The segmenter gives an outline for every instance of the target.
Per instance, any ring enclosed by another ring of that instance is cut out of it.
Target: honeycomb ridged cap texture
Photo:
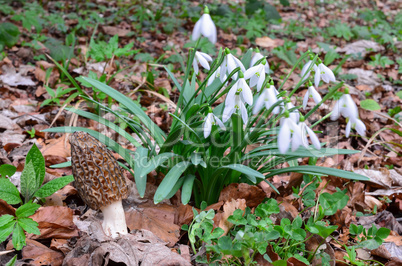
[[[105,145],[87,133],[79,131],[72,134],[70,138],[71,148],[71,152],[72,170],[75,181],[76,188],[79,194],[86,204],[92,209],[97,210],[116,201],[127,198],[128,192],[125,179],[120,167],[112,154]]]

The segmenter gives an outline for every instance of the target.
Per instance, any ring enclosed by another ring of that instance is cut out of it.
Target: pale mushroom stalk
[[[104,232],[108,235],[113,236],[111,237],[116,237],[120,234],[121,235],[128,234],[127,228],[124,211],[121,201],[116,201],[109,205],[101,208],[104,218],[102,225]]]
[[[85,132],[74,132],[70,140],[71,146],[72,168],[76,188],[83,201],[92,209],[102,211],[104,218],[102,225],[105,234],[114,238],[128,233],[127,228],[124,211],[121,200],[127,198],[128,194],[125,178],[116,160],[106,146]]]

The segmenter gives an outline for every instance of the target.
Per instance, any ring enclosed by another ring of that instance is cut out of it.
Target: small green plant
[[[387,56],[382,56],[381,54],[377,54],[373,56],[371,56],[372,61],[368,63],[370,64],[369,65],[376,67],[379,67],[384,68],[390,65],[394,64],[394,61],[390,60]]]
[[[35,136],[36,131],[35,128],[33,128],[30,130],[25,131],[30,135],[30,138],[34,138]]]
[[[66,89],[60,86],[59,86],[54,90],[49,87],[50,86],[45,85],[45,88],[48,93],[51,97],[52,98],[46,99],[42,102],[41,107],[55,103],[54,104],[60,105],[60,99],[65,95],[71,92],[77,88],[71,87],[73,88],[68,88]]]
[[[96,61],[98,62],[109,61],[114,57],[129,56],[136,54],[140,50],[132,50],[134,43],[132,42],[121,48],[118,47],[118,36],[116,35],[110,39],[108,43],[102,41],[96,42],[93,37],[91,39],[89,53],[88,55]]]
[[[21,194],[17,188],[6,176],[10,177],[15,174],[16,169],[14,166],[5,164],[0,166],[0,198],[11,205],[18,205],[23,204],[15,211],[15,216],[8,214],[0,216],[0,242],[4,242],[11,233],[12,235],[12,242],[16,250],[21,250],[26,243],[26,237],[24,232],[40,235],[38,224],[30,218],[40,206],[37,202],[41,199],[49,196],[66,185],[74,180],[73,176],[66,176],[54,179],[42,185],[45,175],[45,161],[41,153],[35,144],[34,144],[27,154],[25,166],[21,174]]]
[[[234,211],[227,221],[233,224],[228,234],[224,236],[224,229],[217,227],[213,229],[215,212],[211,210],[198,212],[193,208],[194,218],[190,226],[184,225],[183,229],[188,231],[190,244],[196,254],[205,245],[206,253],[197,254],[195,262],[204,263],[223,263],[233,265],[255,265],[255,257],[258,253],[268,262],[273,263],[267,252],[270,248],[281,258],[273,265],[286,265],[286,261],[290,258],[294,258],[308,265],[315,258],[321,259],[322,265],[329,265],[331,258],[319,248],[325,241],[339,226],[331,225],[324,218],[332,215],[345,207],[349,199],[344,190],[332,194],[322,193],[309,219],[305,221],[299,216],[295,217],[292,221],[286,218],[280,220],[279,224],[274,223],[270,216],[280,212],[279,206],[276,200],[268,199],[257,207],[253,213],[248,206],[245,211],[238,209]],[[356,259],[355,248],[366,248],[371,250],[379,247],[390,233],[390,229],[382,228],[378,229],[374,226],[367,231],[361,225],[357,226],[352,224],[349,233],[356,238],[350,243],[351,247],[343,246],[348,254],[346,259],[355,265],[360,265],[360,261]],[[324,240],[315,250],[306,250],[306,242],[315,235]]]

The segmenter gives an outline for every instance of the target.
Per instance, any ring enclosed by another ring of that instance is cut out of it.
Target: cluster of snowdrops
[[[313,130],[306,124],[305,119],[294,106],[290,99],[291,94],[281,96],[269,75],[271,71],[266,59],[257,48],[250,62],[248,70],[238,58],[236,58],[226,47],[224,58],[221,64],[208,79],[207,86],[211,85],[215,79],[219,79],[222,83],[227,82],[228,75],[237,69],[241,69],[232,76],[233,84],[226,96],[225,105],[221,119],[213,114],[212,108],[209,108],[209,112],[204,121],[203,126],[204,137],[206,138],[210,135],[213,125],[218,125],[222,130],[226,130],[224,123],[228,121],[233,113],[240,113],[244,124],[248,123],[249,115],[246,105],[252,107],[252,113],[256,116],[264,107],[268,110],[273,106],[272,114],[283,116],[280,120],[280,130],[277,139],[278,147],[281,153],[286,153],[291,146],[292,152],[302,145],[307,148],[309,144],[307,135],[316,149],[322,148],[320,142]],[[321,80],[327,83],[336,81],[333,71],[322,63],[319,57],[314,61],[314,55],[310,53],[308,62],[303,66],[301,73],[302,81],[308,84],[308,90],[304,96],[302,106],[305,111],[310,97],[317,104],[321,104],[322,98],[317,91]],[[348,120],[345,133],[348,138],[353,127],[361,136],[365,135],[366,128],[364,124],[359,118],[357,107],[346,88],[344,93],[334,106],[330,116],[331,120],[336,120],[342,115]],[[214,44],[217,40],[217,30],[209,14],[208,8],[205,6],[204,13],[195,25],[192,36],[193,40],[198,40],[202,35],[206,37]],[[197,76],[199,70],[198,62],[204,69],[210,70],[209,62],[213,61],[212,56],[196,50],[193,62],[194,72]],[[314,72],[313,82],[309,79],[311,72]],[[251,88],[255,88],[257,96],[253,98],[253,92]]]

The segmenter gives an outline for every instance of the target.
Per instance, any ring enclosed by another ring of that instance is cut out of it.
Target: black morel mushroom
[[[127,198],[128,192],[125,179],[116,160],[106,146],[90,135],[84,132],[74,132],[70,139],[71,146],[72,168],[77,190],[84,202],[92,209],[102,211],[104,218],[102,226],[106,234],[116,238],[119,234],[127,234],[127,226],[121,200]]]

